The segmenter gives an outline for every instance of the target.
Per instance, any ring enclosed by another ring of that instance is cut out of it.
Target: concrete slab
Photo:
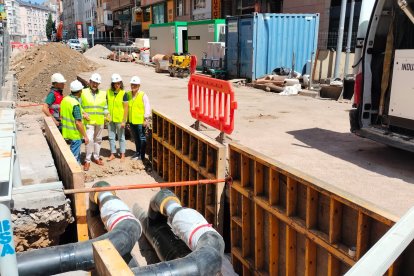
[[[48,145],[42,132],[41,126],[42,116],[40,115],[28,115],[30,114],[21,116],[17,120],[17,146],[21,170],[22,183],[23,185],[54,182],[59,181],[59,177],[54,162],[54,160]]]

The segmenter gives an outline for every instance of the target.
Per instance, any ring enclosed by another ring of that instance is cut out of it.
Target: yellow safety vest
[[[73,109],[76,105],[80,106],[80,104],[78,100],[70,96],[67,96],[62,100],[60,109],[62,128],[62,136],[67,139],[74,140],[78,140],[82,139],[82,135],[78,130],[76,127],[75,121],[76,121],[73,115]]]
[[[89,121],[85,120],[85,124],[98,125],[104,125],[104,109],[107,104],[106,99],[106,91],[99,90],[94,96],[90,88],[82,89],[81,100],[82,98],[82,107],[85,112],[89,114]]]
[[[120,90],[116,96],[115,95],[114,91],[112,89],[108,89],[107,91],[108,103],[108,109],[111,117],[111,121],[115,123],[121,123],[123,120],[124,114],[123,99],[125,92],[124,90]]]
[[[143,96],[146,94],[142,91],[138,91],[134,99],[131,92],[133,91],[129,91],[128,93],[127,91],[129,111],[128,116],[129,118],[129,122],[133,124],[143,124],[144,120],[145,110],[143,99]]]

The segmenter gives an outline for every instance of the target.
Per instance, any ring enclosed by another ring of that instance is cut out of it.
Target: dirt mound
[[[96,45],[90,49],[89,49],[83,54],[87,57],[96,58],[107,58],[108,55],[111,54],[111,51],[105,47],[101,45],[97,44],[99,45]]]
[[[69,83],[76,79],[77,74],[81,72],[94,71],[99,65],[89,60],[79,53],[60,43],[49,43],[49,44],[31,48],[15,57],[12,62],[11,70],[15,70],[19,88],[18,95],[19,100],[38,102],[43,102],[49,91],[51,84],[50,79],[52,74],[58,72],[62,73],[67,81],[64,91],[65,95],[69,94]]]

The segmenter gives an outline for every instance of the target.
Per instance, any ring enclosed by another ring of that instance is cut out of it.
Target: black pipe
[[[140,226],[138,222],[134,220],[123,220],[111,231],[95,239],[77,243],[57,246],[19,253],[17,254],[18,270],[20,276],[52,275],[71,271],[82,270],[90,270],[95,267],[93,253],[92,243],[100,240],[109,239],[122,257],[128,255],[137,241],[141,232]]]
[[[161,261],[168,261],[184,257],[191,253],[191,251],[185,243],[180,239],[172,232],[170,226],[166,222],[166,217],[160,217],[159,219],[155,220],[150,219],[142,208],[135,204],[132,211],[135,217],[140,220],[143,230],[145,236],[152,246],[156,252],[158,256]]]
[[[90,270],[95,267],[93,255],[93,250],[92,243],[100,240],[109,239],[119,253],[128,263],[130,260],[130,252],[140,237],[142,229],[140,223],[134,219],[125,219],[119,221],[111,231],[94,239],[82,242],[63,245],[40,249],[17,254],[18,270],[20,276],[50,275],[72,271],[81,270]],[[94,192],[91,196],[91,206],[98,204],[101,209],[108,201],[115,199],[120,200],[114,195],[109,195],[103,198],[102,202],[97,199]],[[109,186],[109,183],[100,181],[93,186]],[[118,216],[115,212],[113,215]]]
[[[215,232],[207,232],[202,235],[198,241],[196,250],[185,257],[178,259],[138,268],[132,268],[134,275],[145,276],[163,275],[176,276],[196,276],[194,275],[206,276],[215,275],[221,271],[222,260],[222,256],[224,249],[224,242],[221,236]]]

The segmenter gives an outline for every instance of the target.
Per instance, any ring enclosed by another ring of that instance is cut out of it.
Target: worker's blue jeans
[[[146,142],[145,129],[142,124],[132,124],[131,122],[130,127],[133,132],[136,149],[136,153],[141,155],[141,160],[144,160],[145,154]]]
[[[70,147],[70,149],[78,163],[80,164],[80,151],[82,143],[82,140],[71,140]]]
[[[116,123],[110,122],[108,125],[108,138],[109,138],[111,154],[116,154],[116,144],[115,142],[116,134],[118,134],[119,145],[121,154],[124,154],[126,149],[125,134],[125,128],[121,128],[121,123]]]

